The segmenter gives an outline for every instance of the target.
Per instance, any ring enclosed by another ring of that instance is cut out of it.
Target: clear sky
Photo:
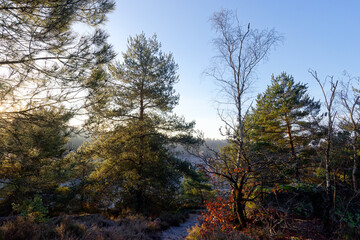
[[[116,10],[110,15],[105,27],[110,35],[110,42],[119,54],[126,50],[127,38],[144,32],[148,37],[156,33],[164,51],[173,53],[175,60],[179,67],[180,82],[174,87],[180,95],[180,102],[174,111],[179,115],[183,115],[188,121],[196,120],[196,128],[204,132],[205,137],[212,138],[220,138],[219,129],[221,122],[218,118],[214,102],[217,94],[217,88],[214,80],[203,75],[204,70],[209,66],[211,59],[216,53],[211,41],[214,36],[209,19],[213,13],[223,8],[237,11],[239,20],[241,24],[251,23],[251,27],[260,29],[273,28],[284,37],[284,42],[271,52],[267,61],[260,63],[257,69],[257,79],[253,87],[254,96],[258,93],[263,92],[270,82],[272,74],[277,75],[284,71],[293,76],[295,80],[308,84],[310,94],[319,100],[322,96],[319,87],[308,72],[309,68],[316,70],[320,76],[324,79],[326,75],[333,75],[335,79],[340,78],[344,70],[354,76],[360,76],[360,1],[310,0],[296,1],[292,0],[158,0],[117,0]]]

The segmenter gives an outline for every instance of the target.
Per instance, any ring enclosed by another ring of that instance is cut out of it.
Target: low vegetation
[[[187,213],[174,213],[164,212],[159,217],[155,218],[146,217],[143,215],[126,212],[115,217],[96,214],[66,215],[50,218],[45,221],[40,221],[32,216],[20,216],[3,220],[0,225],[0,239],[28,239],[35,240],[42,239],[77,240],[82,239],[91,240],[112,239],[116,240],[127,239],[159,239],[162,230],[164,230],[172,226],[181,224],[187,217]]]
[[[236,224],[236,218],[232,206],[232,199],[219,198],[206,204],[206,209],[202,214],[200,222],[201,226],[195,226],[190,232],[188,239],[298,239],[356,239],[360,233],[360,225],[358,208],[360,201],[359,196],[354,197],[351,192],[351,189],[347,189],[342,186],[338,186],[339,190],[343,199],[338,199],[336,204],[342,204],[347,203],[347,211],[344,206],[340,206],[335,210],[329,210],[326,205],[326,192],[324,188],[309,184],[303,185],[284,185],[277,189],[273,189],[262,201],[258,201],[248,207],[247,211],[248,223],[246,227]],[[349,220],[344,220],[346,215]]]

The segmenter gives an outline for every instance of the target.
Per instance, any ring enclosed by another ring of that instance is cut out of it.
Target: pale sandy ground
[[[188,233],[187,229],[191,229],[192,227],[200,222],[198,220],[199,214],[190,214],[189,219],[185,222],[180,225],[180,226],[175,227],[171,227],[162,233],[161,238],[163,240],[182,240],[186,238],[188,234]]]

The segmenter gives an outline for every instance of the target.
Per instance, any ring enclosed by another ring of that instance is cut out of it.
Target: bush
[[[132,214],[120,219],[115,219],[111,220],[96,214],[90,215],[64,216],[59,217],[55,217],[46,222],[41,223],[37,222],[32,218],[26,217],[9,218],[0,227],[0,240],[20,240],[24,239],[35,240],[51,239],[66,240],[120,240],[118,239],[136,240],[140,239],[145,240],[158,239],[159,232],[162,228],[161,220],[159,218],[154,220],[151,219],[138,214],[136,215]]]
[[[186,240],[200,240],[201,238],[201,229],[197,224],[190,229],[188,229],[189,234],[188,235],[186,238]]]
[[[4,224],[0,227],[0,239],[12,240],[13,239],[21,239],[36,240],[40,238],[42,230],[41,226],[36,223],[33,219],[29,218],[22,217],[18,217],[13,221],[9,221]]]
[[[45,207],[43,205],[42,199],[37,196],[32,200],[28,200],[24,201],[21,205],[13,203],[12,205],[14,211],[19,213],[22,217],[33,219],[37,222],[45,222],[48,218],[46,217],[48,213],[48,209]]]
[[[236,216],[232,210],[232,202],[231,197],[225,198],[221,197],[212,201],[208,201],[206,204],[206,211],[202,212],[202,230],[201,232],[202,236],[206,238],[212,235],[216,232],[221,232],[226,233],[231,231],[236,228],[235,223]]]

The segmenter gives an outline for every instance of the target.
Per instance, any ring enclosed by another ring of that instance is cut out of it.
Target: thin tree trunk
[[[331,196],[330,169],[329,162],[330,164],[331,143],[332,139],[333,127],[333,120],[336,116],[336,112],[335,111],[335,115],[332,110],[332,105],[336,95],[336,91],[338,83],[338,81],[334,82],[332,77],[330,77],[330,87],[331,93],[330,98],[328,98],[326,92],[325,94],[324,86],[319,79],[317,75],[316,71],[309,70],[310,73],[315,79],[318,83],[320,87],[324,97],[327,110],[328,118],[328,123],[327,146],[326,151],[325,168],[326,186],[327,200],[331,202],[330,200]],[[335,190],[336,178],[335,159],[333,159],[334,177],[334,188]],[[336,191],[334,191],[333,199],[334,207],[335,205]]]
[[[143,126],[144,120],[144,83],[142,83],[146,80],[143,78],[142,80],[140,92],[139,112],[140,136],[140,143],[139,158],[139,162],[138,173],[140,177],[141,179],[142,177],[144,158],[143,148],[144,144],[144,124]],[[137,212],[141,212],[143,205],[143,196],[142,187],[138,187],[140,188],[136,190],[135,196],[136,194],[136,210]]]
[[[297,180],[299,177],[299,169],[298,162],[296,157],[294,144],[293,137],[291,133],[291,127],[288,119],[286,115],[285,114],[285,118],[286,124],[287,132],[289,139],[289,143],[291,151],[291,161],[294,162],[295,162],[295,176]]]
[[[141,190],[137,190],[136,193],[136,210],[137,212],[141,212],[143,204],[143,199],[142,192]]]
[[[353,149],[354,153],[353,154],[353,161],[352,178],[354,191],[357,191],[357,181],[356,177],[357,167],[357,141],[356,143],[357,138],[356,129],[355,130],[353,144]]]
[[[325,166],[326,184],[326,192],[329,199],[330,199],[331,194],[330,183],[330,171],[329,167],[330,159],[331,143],[332,121],[331,117],[331,113],[332,112],[328,111],[328,118],[329,116],[328,123],[328,129],[327,144],[326,153]],[[335,184],[335,165],[333,166],[334,170],[334,186]],[[333,198],[335,199],[335,195],[334,196]],[[333,193],[335,194],[335,192]]]
[[[336,190],[337,192],[336,183],[336,171],[334,168],[334,172],[333,181],[334,181],[333,186],[333,209],[337,208],[336,207]]]

